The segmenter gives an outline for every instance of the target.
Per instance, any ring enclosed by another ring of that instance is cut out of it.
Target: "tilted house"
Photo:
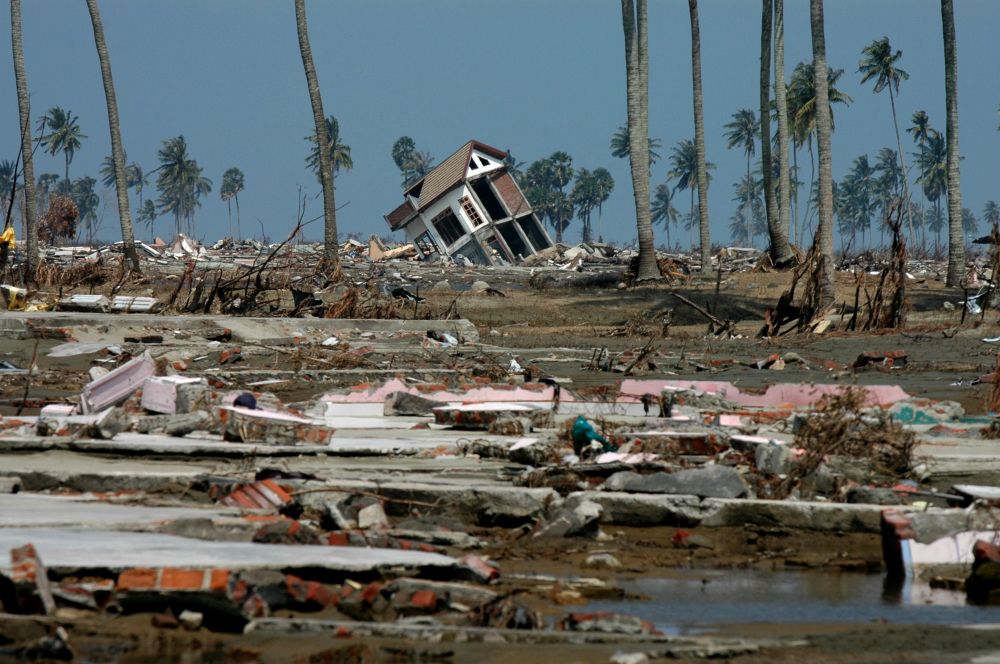
[[[433,260],[442,255],[455,258],[464,257],[477,264],[492,265],[516,264],[524,258],[553,245],[551,240],[503,161],[507,153],[475,141],[470,141],[406,190],[404,203],[384,217],[393,231],[404,230],[408,242],[413,243],[424,260]]]

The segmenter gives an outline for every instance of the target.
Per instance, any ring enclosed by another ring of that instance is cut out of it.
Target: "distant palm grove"
[[[936,254],[948,248],[950,286],[964,278],[964,247],[980,227],[1000,224],[1000,206],[985,200],[980,211],[962,205],[958,146],[957,61],[952,0],[941,0],[942,35],[945,54],[946,118],[931,118],[923,109],[897,109],[898,90],[909,79],[902,51],[894,50],[887,35],[857,46],[858,63],[851,73],[827,64],[822,0],[809,0],[813,59],[796,63],[786,78],[784,56],[784,0],[761,0],[760,98],[735,109],[725,126],[705,127],[701,86],[700,29],[697,0],[689,0],[694,127],[668,148],[649,134],[649,37],[646,0],[622,0],[627,92],[625,122],[616,129],[599,127],[597,135],[610,136],[609,157],[629,160],[639,253],[637,281],[660,279],[653,251],[653,227],[659,227],[661,248],[697,252],[703,269],[711,269],[708,194],[715,165],[706,158],[705,133],[715,132],[726,140],[730,152],[712,155],[712,161],[739,160],[742,173],[732,187],[727,241],[766,249],[778,269],[796,265],[805,249],[815,245],[827,281],[832,280],[834,232],[844,253],[884,246],[889,240],[886,219],[896,211],[902,220],[909,249]],[[112,70],[96,0],[88,0],[107,103],[113,150],[96,176],[71,173],[74,157],[88,146],[87,120],[58,105],[32,118],[21,41],[20,0],[11,0],[12,41],[20,120],[21,152],[15,159],[0,160],[0,197],[4,199],[5,228],[11,225],[15,209],[23,225],[29,264],[36,265],[38,244],[93,240],[108,231],[101,222],[117,211],[127,258],[138,269],[133,240],[133,215],[140,239],[171,233],[198,237],[197,213],[219,180],[218,195],[227,203],[229,235],[243,237],[239,196],[249,184],[236,166],[215,175],[204,173],[183,134],[164,138],[156,155],[147,155],[148,170],[137,160],[128,161],[121,139]],[[519,182],[536,211],[560,242],[603,242],[603,206],[617,186],[608,169],[598,164],[575,164],[571,154],[560,150],[526,164],[508,156],[506,165]],[[355,166],[335,115],[324,112],[309,39],[304,0],[294,0],[295,21],[313,119],[306,136],[305,167],[315,173],[324,197],[325,259],[334,270],[338,264],[334,179]],[[885,142],[856,157],[838,179],[831,171],[830,135],[834,130],[834,113],[848,113],[853,99],[837,87],[845,76],[855,76],[888,101],[883,119]],[[434,169],[434,158],[407,135],[399,137],[389,155],[399,170],[403,188],[409,186]],[[650,168],[665,158],[665,180],[653,183]],[[34,176],[35,162],[40,160],[54,170]]]

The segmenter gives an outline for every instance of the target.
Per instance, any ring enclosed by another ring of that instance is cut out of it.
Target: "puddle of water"
[[[653,622],[664,634],[677,635],[700,633],[715,625],[751,623],[864,623],[876,620],[894,623],[927,624],[956,624],[1000,622],[1000,607],[967,605],[964,592],[935,589],[920,585],[890,583],[881,575],[795,571],[731,570],[678,570],[669,576],[619,582],[626,591],[646,596],[652,599],[620,602],[593,602],[585,609],[628,613]]]

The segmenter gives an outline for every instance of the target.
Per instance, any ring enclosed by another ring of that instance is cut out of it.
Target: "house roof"
[[[419,187],[420,191],[417,207],[420,213],[457,185],[465,181],[465,175],[474,149],[500,160],[506,157],[507,153],[477,141],[472,140],[439,164],[420,180],[405,191],[407,195]]]
[[[405,221],[411,218],[416,211],[408,197],[405,202],[384,217],[393,231],[398,230]]]

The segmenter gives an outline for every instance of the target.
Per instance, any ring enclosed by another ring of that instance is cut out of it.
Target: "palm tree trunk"
[[[629,133],[631,173],[636,210],[636,217],[639,251],[638,281],[658,280],[661,276],[656,261],[650,214],[648,138],[648,62],[646,24],[646,0],[622,0],[623,27],[624,31],[627,81],[627,118]]]
[[[790,242],[791,192],[789,161],[790,157],[784,60],[784,43],[783,0],[774,0],[774,45],[775,103],[778,116],[779,174],[778,190],[780,194],[778,215],[782,236]]]
[[[140,273],[140,265],[136,249],[130,209],[126,174],[125,155],[122,144],[117,104],[108,51],[98,6],[96,0],[86,0],[91,18],[97,51],[99,58],[108,111],[113,161],[125,261],[130,271]]]
[[[776,198],[776,185],[774,181],[771,148],[770,117],[770,80],[773,15],[773,0],[762,0],[761,54],[760,59],[760,109],[761,155],[765,208],[770,245],[770,257],[776,267],[784,267],[793,261],[793,255],[787,237],[787,228],[783,228]]]
[[[799,214],[799,187],[796,187],[794,194],[794,244],[801,247],[800,217]],[[798,145],[796,144],[792,151],[792,156],[794,163],[794,169],[798,175],[797,156],[799,149]]]
[[[320,91],[309,42],[305,5],[305,0],[295,0],[296,24],[301,56],[303,62],[309,95],[312,107],[317,136],[317,144],[321,146],[328,144],[329,140]],[[339,241],[336,223],[336,210],[331,161],[328,150],[319,150],[320,176],[324,199],[325,232],[324,269],[332,273],[338,272],[340,267],[339,256]]]
[[[945,60],[946,118],[949,237],[949,250],[947,279],[946,284],[950,287],[956,287],[962,284],[965,276],[965,246],[962,229],[962,214],[959,155],[958,114],[958,97],[957,93],[958,79],[957,50],[952,0],[942,0],[941,5]]]
[[[700,30],[697,0],[688,0],[691,28],[692,57],[693,101],[695,128],[696,180],[698,194],[698,204],[700,239],[701,272],[711,272],[711,247],[707,191],[707,179],[701,67],[700,46]]]
[[[753,244],[753,238],[752,227],[750,223],[751,205],[751,198],[754,187],[751,183],[751,159],[749,153],[747,155],[747,178],[746,182],[747,192],[747,199],[744,218],[745,232],[750,244]]]
[[[39,262],[38,229],[38,219],[35,195],[35,183],[33,170],[32,147],[30,124],[30,102],[26,79],[22,41],[20,0],[11,0],[11,16],[12,46],[21,133],[21,140],[25,204],[24,202],[25,237],[21,239],[27,243],[27,277],[33,279]]]
[[[826,80],[828,69],[826,58],[823,5],[823,0],[810,0],[811,29],[815,76],[818,82],[815,86],[816,92],[815,105],[818,163],[818,221],[816,239],[822,262],[822,271],[820,277],[822,296],[821,310],[833,303],[835,299],[833,234],[832,230],[833,212],[831,136],[831,112],[829,100],[829,87]]]
[[[598,242],[603,243],[602,222],[602,207],[603,203],[599,203],[599,216],[598,231],[599,229],[598,236]],[[603,198],[603,190],[601,194]]]
[[[903,186],[904,210],[908,223],[910,239],[911,245],[914,241],[914,235],[912,222],[912,218],[910,214],[909,203],[908,178],[903,150],[902,148],[895,106],[892,86],[891,83],[888,87],[892,110],[900,161],[902,170]]]
[[[240,215],[240,209],[238,199],[238,192],[234,196],[236,202],[237,210],[237,230],[239,239],[242,240],[241,222]]]

